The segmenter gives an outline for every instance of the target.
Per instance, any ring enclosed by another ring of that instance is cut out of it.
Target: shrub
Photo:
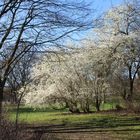
[[[9,121],[3,117],[1,120],[0,127],[0,140],[31,140],[33,136],[34,135],[30,133],[30,134],[26,131],[22,128],[24,127],[19,126],[16,128],[14,123],[13,123]]]

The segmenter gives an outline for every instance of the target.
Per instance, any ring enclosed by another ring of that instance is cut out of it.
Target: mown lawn
[[[100,135],[102,133],[108,136],[112,139],[118,138],[119,139],[139,139],[140,135],[140,115],[138,114],[130,114],[123,112],[124,113],[114,112],[102,112],[98,113],[96,112],[88,114],[73,114],[69,113],[66,109],[64,110],[55,110],[47,108],[45,109],[40,109],[34,110],[33,108],[25,107],[21,107],[20,112],[19,119],[20,123],[25,123],[31,125],[38,126],[63,125],[63,128],[55,129],[54,133],[72,133],[85,132],[83,133],[90,132],[95,133]],[[10,118],[13,122],[15,119],[15,111],[16,110],[12,109],[10,114]]]
[[[67,110],[69,109],[56,110],[49,108],[39,108],[35,109],[27,106],[21,106],[19,112],[19,118],[20,122],[23,122],[29,124],[59,124],[68,123],[68,124],[80,122],[85,122],[89,121],[94,118],[102,118],[107,116],[108,117],[112,115],[108,114],[106,115],[104,114],[97,113],[83,114],[72,114]],[[114,109],[115,107],[115,105],[111,104],[105,104],[101,106],[101,109],[104,110]],[[14,107],[13,106],[10,110],[10,119],[15,120],[16,108]],[[93,112],[95,112],[95,108],[93,108]]]

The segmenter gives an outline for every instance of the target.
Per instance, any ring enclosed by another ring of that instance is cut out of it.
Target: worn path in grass
[[[131,126],[113,127],[107,127],[89,126],[78,125],[73,126],[63,125],[54,125],[50,126],[41,126],[31,127],[30,129],[35,131],[38,136],[39,134],[42,138],[42,140],[48,140],[57,139],[55,138],[62,140],[83,140],[103,140],[101,139],[110,140],[119,140],[117,139],[124,140],[128,140],[133,139],[139,140],[140,136],[140,125]]]
[[[52,124],[40,124],[28,125],[28,129],[35,132],[36,134],[41,136],[43,140],[50,140],[54,139],[55,140],[56,138],[59,140],[97,140],[126,140],[139,140],[140,138],[140,116],[138,115],[131,114],[117,113],[112,113],[106,114],[102,113],[98,114],[84,114],[80,115],[76,114],[75,115],[57,114],[58,118],[58,120],[52,120]],[[62,115],[63,115],[63,120],[60,121],[59,118]],[[60,122],[62,123],[55,125],[53,124]],[[72,119],[74,118],[76,118],[77,119]],[[51,123],[50,119],[49,122]]]

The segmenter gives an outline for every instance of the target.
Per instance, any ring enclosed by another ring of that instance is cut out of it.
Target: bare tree
[[[12,64],[13,67],[10,72],[7,79],[7,86],[11,89],[11,93],[14,94],[14,103],[18,103],[18,90],[23,87],[30,83],[31,81],[31,70],[32,66],[37,59],[37,55],[34,49],[32,48],[30,51],[25,53],[24,56],[22,56],[18,61],[14,61],[16,62]]]
[[[39,0],[41,1],[35,0],[2,0],[0,3],[0,39],[1,37],[0,44],[0,72],[1,70],[0,79],[0,115],[2,112],[3,90],[8,77],[14,66],[13,65],[17,61],[27,52],[29,51],[31,47],[35,47],[39,49],[45,48],[49,45],[55,43],[57,44],[57,40],[61,38],[74,31],[78,31],[83,29],[87,29],[91,24],[90,20],[87,18],[89,13],[88,5],[81,1],[77,2],[72,1],[70,2],[51,0]],[[3,52],[8,50],[10,52],[8,56],[5,57]],[[17,53],[17,52],[22,45],[21,51]],[[26,41],[26,45],[24,45],[25,43]]]

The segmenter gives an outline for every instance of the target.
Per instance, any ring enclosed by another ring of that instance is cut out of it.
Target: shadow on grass
[[[66,109],[54,110],[56,109],[46,108],[35,108],[35,109],[31,107],[20,107],[19,112],[20,113],[36,113],[43,112],[47,112],[51,113],[52,112],[61,112],[68,111]],[[17,110],[15,107],[8,110],[12,111],[10,112],[16,112]]]
[[[28,129],[34,130],[35,132],[40,133],[72,133],[89,132],[119,132],[124,131],[122,132],[131,131],[140,131],[140,121],[138,117],[133,117],[135,118],[129,118],[125,119],[120,118],[120,119],[111,118],[93,119],[88,122],[84,123],[74,124],[68,124],[68,122],[65,122],[65,124],[57,125],[38,126],[28,126]],[[136,126],[137,128],[137,129],[135,128]]]

